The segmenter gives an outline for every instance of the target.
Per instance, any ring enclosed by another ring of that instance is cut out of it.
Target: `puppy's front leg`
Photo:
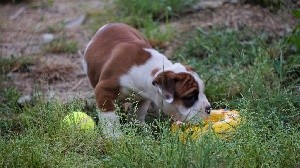
[[[100,111],[98,114],[99,118],[99,124],[101,127],[103,131],[104,135],[106,135],[110,137],[116,138],[121,137],[122,133],[120,129],[120,125],[118,116],[116,115],[114,101],[117,99],[118,95],[118,86],[109,84],[102,83],[98,83],[95,89],[95,93],[97,106]]]

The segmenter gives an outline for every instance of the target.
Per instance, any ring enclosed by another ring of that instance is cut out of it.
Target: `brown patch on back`
[[[120,92],[119,77],[127,72],[132,66],[144,64],[150,57],[150,53],[146,52],[143,48],[152,48],[149,42],[135,29],[127,25],[119,23],[112,23],[114,24],[109,24],[99,30],[96,34],[91,41],[92,41],[88,47],[85,52],[85,57],[87,64],[88,76],[92,86],[95,88],[95,92],[96,100],[98,108],[104,111],[114,111],[114,102],[117,98]]]
[[[85,52],[85,59],[87,63],[88,71],[88,76],[93,87],[95,88],[99,80],[101,74],[103,70],[108,66],[104,65],[110,60],[115,58],[113,53],[117,48],[119,53],[123,53],[127,52],[132,53],[132,50],[129,50],[123,47],[119,47],[120,44],[129,44],[136,45],[136,47],[145,48],[152,48],[148,40],[144,38],[142,34],[132,27],[125,24],[117,23],[111,23],[113,24],[108,24],[103,28],[100,29],[91,40],[92,41],[88,47]],[[128,59],[132,60],[133,59],[142,60],[139,62],[144,62],[143,60],[144,58],[137,55],[126,55],[126,59],[124,54],[121,60],[115,61],[116,62],[120,62],[116,65],[112,65],[116,68],[119,68],[119,65],[123,65],[120,68],[126,64],[124,63],[128,63]],[[123,52],[119,50],[125,49]]]

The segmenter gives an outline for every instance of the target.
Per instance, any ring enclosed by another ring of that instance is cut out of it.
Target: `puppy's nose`
[[[206,108],[205,106],[205,112],[208,114],[210,114],[211,110],[211,106],[207,106]]]

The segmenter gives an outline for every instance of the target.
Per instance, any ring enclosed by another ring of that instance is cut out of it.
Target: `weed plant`
[[[139,1],[129,0],[116,0],[115,3],[116,7],[122,11],[121,15],[129,17],[131,17],[127,19],[131,20],[132,19],[131,25],[135,25],[137,27],[144,27],[144,23],[147,23],[143,20],[146,18],[150,18],[150,20],[159,21],[163,20],[167,20],[171,17],[179,16],[181,14],[188,8],[197,2],[194,0],[157,0],[151,1],[143,0]]]
[[[53,41],[48,44],[46,44],[44,50],[45,52],[54,53],[76,53],[78,49],[78,42],[74,40],[67,40],[63,38],[61,38]]]
[[[29,56],[25,57],[18,57],[13,55],[8,58],[1,58],[0,61],[0,74],[6,74],[10,72],[14,72],[19,71],[24,72],[29,71],[29,66],[33,64],[34,64],[35,60],[34,58]]]

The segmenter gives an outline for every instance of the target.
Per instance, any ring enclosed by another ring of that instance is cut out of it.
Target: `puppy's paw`
[[[118,117],[115,112],[99,112],[98,117],[99,115],[99,125],[102,130],[103,134],[108,137],[116,139],[120,138],[123,134],[120,128],[119,118]]]
[[[102,129],[102,133],[107,137],[115,139],[119,139],[123,134],[121,130],[120,129],[120,125],[118,125],[120,124],[104,123],[101,125]]]

